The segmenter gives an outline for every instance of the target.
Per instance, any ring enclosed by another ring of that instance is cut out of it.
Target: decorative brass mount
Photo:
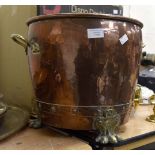
[[[113,107],[109,106],[110,107],[106,107],[103,109],[99,109],[98,112],[99,112],[97,116],[95,117],[93,126],[94,128],[95,129],[99,131],[99,135],[97,136],[95,140],[100,143],[104,144],[111,143],[117,143],[119,139],[119,138],[115,132],[116,128],[119,126],[120,122],[120,115],[115,111]]]

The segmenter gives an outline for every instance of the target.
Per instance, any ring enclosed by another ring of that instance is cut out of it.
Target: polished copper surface
[[[94,118],[98,114],[98,110],[110,106],[114,107],[121,117],[121,124],[122,124],[128,121],[133,102],[135,84],[138,74],[141,50],[142,38],[141,30],[142,24],[138,21],[123,17],[100,15],[77,15],[63,15],[35,17],[28,21],[29,28],[28,35],[28,41],[37,43],[40,49],[40,53],[33,53],[29,47],[28,50],[28,56],[32,81],[36,96],[36,100],[41,108],[41,116],[44,124],[62,128],[66,128],[80,130],[91,130]],[[98,38],[88,38],[87,33],[87,29],[95,29],[98,28],[104,28],[104,37]],[[126,34],[129,39],[123,44],[121,44],[119,39]]]

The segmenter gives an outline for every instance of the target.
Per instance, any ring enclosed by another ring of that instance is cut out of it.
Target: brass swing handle
[[[39,53],[40,52],[40,48],[38,43],[32,40],[33,41],[29,42],[22,36],[18,34],[11,34],[11,37],[13,40],[14,41],[18,44],[24,47],[26,53],[27,55],[27,48],[30,47],[33,54]]]

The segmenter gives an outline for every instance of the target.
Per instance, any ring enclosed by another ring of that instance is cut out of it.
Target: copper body
[[[90,15],[68,14],[66,15],[59,15],[35,17],[29,20],[27,23],[29,27],[28,36],[28,41],[38,43],[40,48],[40,53],[33,53],[29,47],[28,52],[29,65],[37,102],[38,102],[41,109],[41,116],[43,124],[60,128],[64,128],[78,130],[89,130],[93,129],[93,121],[95,116],[98,115],[98,109],[102,107],[113,106],[120,115],[121,117],[121,125],[128,121],[132,105],[134,88],[138,74],[141,50],[142,38],[141,29],[143,24],[136,20],[123,17],[100,15]],[[104,28],[104,37],[100,38],[88,38],[87,29],[95,29],[98,28]],[[126,33],[128,40],[122,45],[119,39]]]

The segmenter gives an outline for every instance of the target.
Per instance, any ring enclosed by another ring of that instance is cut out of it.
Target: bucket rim
[[[60,14],[46,15],[41,15],[32,17],[28,19],[26,23],[28,26],[33,23],[36,22],[46,20],[56,19],[67,18],[91,18],[106,19],[117,21],[126,22],[132,23],[137,25],[141,27],[142,29],[143,27],[143,23],[136,19],[123,16],[114,15],[102,14],[95,14],[87,13],[81,14],[65,13],[58,13]]]

